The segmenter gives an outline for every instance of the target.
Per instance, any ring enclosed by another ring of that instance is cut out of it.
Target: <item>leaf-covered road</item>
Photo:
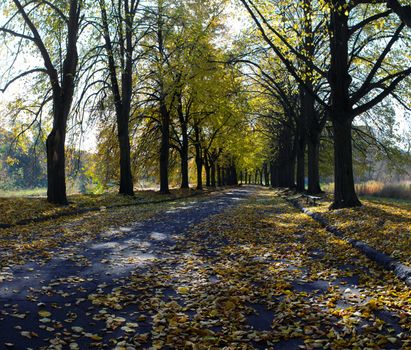
[[[159,262],[169,254],[176,242],[189,227],[214,214],[218,213],[249,196],[250,190],[229,190],[203,201],[178,201],[150,219],[103,232],[97,239],[85,243],[67,244],[48,261],[30,262],[20,266],[12,266],[3,270],[0,286],[0,349],[2,344],[13,345],[16,349],[37,348],[54,344],[59,348],[58,333],[62,335],[73,330],[72,327],[81,327],[87,335],[76,341],[78,334],[74,333],[71,347],[86,348],[90,342],[99,341],[102,335],[106,340],[112,338],[112,334],[104,336],[106,328],[105,322],[97,322],[90,324],[89,308],[91,304],[89,297],[92,293],[111,289],[122,284],[119,278],[127,278],[131,272],[145,271],[150,264]]]
[[[281,349],[316,348],[349,349],[410,348],[411,294],[408,288],[365,258],[343,241],[336,239],[303,214],[299,213],[271,191],[249,187],[214,195],[206,200],[179,202],[152,217],[129,226],[106,231],[95,240],[66,246],[46,264],[30,263],[8,270],[8,278],[0,284],[0,347],[62,349],[115,348],[119,349],[162,348],[193,349],[237,349],[266,348]]]

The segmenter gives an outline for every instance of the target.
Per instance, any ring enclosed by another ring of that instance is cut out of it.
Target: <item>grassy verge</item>
[[[20,197],[43,197],[47,195],[47,189],[45,188],[37,188],[33,189],[15,190],[0,190],[0,200],[1,198]]]
[[[388,199],[386,198],[397,200],[411,201],[411,182],[402,182],[387,184],[381,182],[375,181],[370,181],[366,182],[355,184],[356,191],[359,196],[369,198],[379,198]],[[326,184],[322,184],[321,187],[325,192],[329,193],[333,193],[334,189],[334,183],[328,183]]]
[[[397,258],[405,264],[411,266],[411,201],[378,198],[362,197],[363,206],[358,208],[344,209],[336,210],[332,211],[328,210],[331,200],[330,196],[326,196],[324,200],[317,206],[310,206],[302,199],[300,199],[305,207],[309,207],[311,211],[320,213],[334,226],[342,230],[347,237],[354,239],[363,241],[378,250]]]
[[[130,205],[147,202],[157,202],[172,199],[182,198],[198,193],[194,190],[177,190],[171,190],[170,195],[161,195],[157,192],[153,191],[138,191],[134,197],[123,196],[115,193],[108,193],[96,195],[91,194],[83,195],[79,194],[68,196],[69,206],[58,206],[48,203],[45,198],[18,197],[0,198],[0,224],[15,224],[23,220],[29,220],[69,213],[81,209],[104,207],[113,206]]]

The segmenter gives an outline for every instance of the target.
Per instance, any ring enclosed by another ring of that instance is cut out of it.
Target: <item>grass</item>
[[[411,182],[404,182],[388,184],[384,184],[383,182],[375,181],[367,181],[367,182],[355,184],[357,194],[361,197],[368,198],[372,197],[377,198],[385,198],[409,201],[411,201]],[[323,190],[328,193],[332,193],[334,190],[334,183],[328,183],[321,186]]]
[[[23,220],[39,218],[57,215],[75,211],[81,209],[99,207],[104,208],[104,207],[120,205],[130,205],[145,202],[157,202],[170,199],[184,198],[197,192],[191,189],[187,190],[173,189],[169,195],[162,195],[153,190],[137,191],[134,197],[123,196],[113,192],[101,194],[77,194],[68,196],[69,206],[58,206],[48,203],[45,197],[41,197],[17,196],[17,194],[23,192],[16,192],[12,195],[6,198],[0,198],[0,224],[14,224]]]
[[[35,188],[33,189],[10,190],[0,190],[0,199],[3,197],[9,198],[10,197],[43,197],[47,195],[47,189],[45,188]]]
[[[334,226],[338,228],[349,238],[363,241],[375,248],[402,261],[405,264],[411,266],[411,201],[405,200],[364,197],[362,199],[363,206],[356,208],[335,210],[331,211],[328,209],[332,199],[332,196],[327,195],[319,205],[310,207],[311,211],[320,213]],[[307,207],[305,200],[302,204]]]

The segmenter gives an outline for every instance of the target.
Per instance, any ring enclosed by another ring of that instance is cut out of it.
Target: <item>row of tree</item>
[[[197,188],[201,190],[204,170],[207,185],[237,182],[231,175],[246,143],[239,143],[238,138],[245,140],[248,126],[244,121],[246,103],[242,92],[242,78],[237,70],[225,65],[225,43],[217,43],[225,40],[226,30],[222,24],[225,1],[169,1],[163,0],[143,2],[137,0],[97,1],[26,1],[12,0],[2,5],[7,18],[0,31],[4,33],[4,44],[10,48],[10,64],[4,75],[12,74],[1,87],[4,92],[20,79],[34,76],[33,98],[36,102],[19,99],[10,107],[29,120],[27,128],[40,124],[40,128],[47,129],[47,115],[51,116],[50,130],[46,139],[47,161],[48,201],[59,204],[67,204],[66,187],[66,161],[65,148],[67,132],[78,124],[84,129],[86,119],[98,126],[98,154],[116,159],[119,163],[114,173],[119,178],[119,194],[134,195],[133,175],[142,167],[149,167],[151,159],[159,163],[160,192],[169,193],[170,160],[180,157],[181,188],[189,188],[189,161],[194,156],[197,172]],[[21,65],[21,57],[32,57],[26,65]],[[45,62],[38,65],[37,56]],[[84,130],[86,137],[90,130]],[[113,165],[106,162],[107,168]]]
[[[325,133],[332,138],[334,146],[334,202],[331,208],[353,207],[361,204],[357,197],[354,185],[352,131],[361,132],[371,139],[372,134],[364,132],[354,121],[361,118],[363,123],[367,123],[366,116],[378,120],[379,126],[389,132],[385,118],[392,118],[392,114],[379,116],[375,112],[378,105],[390,95],[402,109],[410,109],[406,85],[411,71],[408,56],[410,47],[409,34],[411,7],[402,6],[396,1],[356,1],[334,0],[326,1],[306,0],[291,2],[241,0],[257,28],[263,43],[252,39],[253,49],[252,57],[246,56],[234,61],[251,66],[253,80],[261,86],[260,90],[273,108],[260,111],[263,131],[271,128],[270,137],[272,149],[270,163],[272,185],[286,187],[295,186],[301,191],[305,189],[305,154],[308,149],[308,193],[315,194],[321,192],[319,170],[320,137]]]
[[[190,163],[195,164],[197,188],[202,189],[204,174],[207,186],[238,183],[237,176],[249,180],[253,168],[273,186],[292,187],[304,192],[307,168],[309,194],[320,193],[320,151],[322,138],[331,139],[334,145],[335,208],[360,205],[354,188],[352,132],[378,144],[374,126],[358,127],[354,119],[366,122],[369,116],[382,131],[393,121],[388,112],[378,116],[378,105],[388,97],[404,110],[409,108],[408,96],[401,92],[411,71],[405,50],[409,49],[408,30],[410,15],[409,7],[400,5],[397,1],[350,1],[342,0],[258,1],[242,0],[231,5],[245,10],[243,35],[234,43],[229,42],[225,6],[230,2],[223,0],[191,1],[173,0],[106,0],[34,1],[8,0],[0,5],[4,15],[0,28],[3,38],[3,50],[8,50],[0,88],[4,92],[23,79],[33,82],[30,98],[19,99],[8,107],[24,117],[23,130],[39,124],[41,130],[46,130],[48,201],[60,204],[67,204],[65,144],[68,131],[81,130],[81,136],[87,138],[93,125],[99,129],[95,170],[105,174],[106,183],[118,178],[120,194],[134,195],[135,174],[159,174],[160,192],[169,193],[170,171],[177,166],[182,188],[188,188]]]

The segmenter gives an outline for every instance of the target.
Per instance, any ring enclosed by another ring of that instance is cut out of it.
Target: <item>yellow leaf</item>
[[[51,313],[50,312],[45,310],[42,310],[38,312],[39,316],[41,316],[43,318],[47,318],[51,316]]]

